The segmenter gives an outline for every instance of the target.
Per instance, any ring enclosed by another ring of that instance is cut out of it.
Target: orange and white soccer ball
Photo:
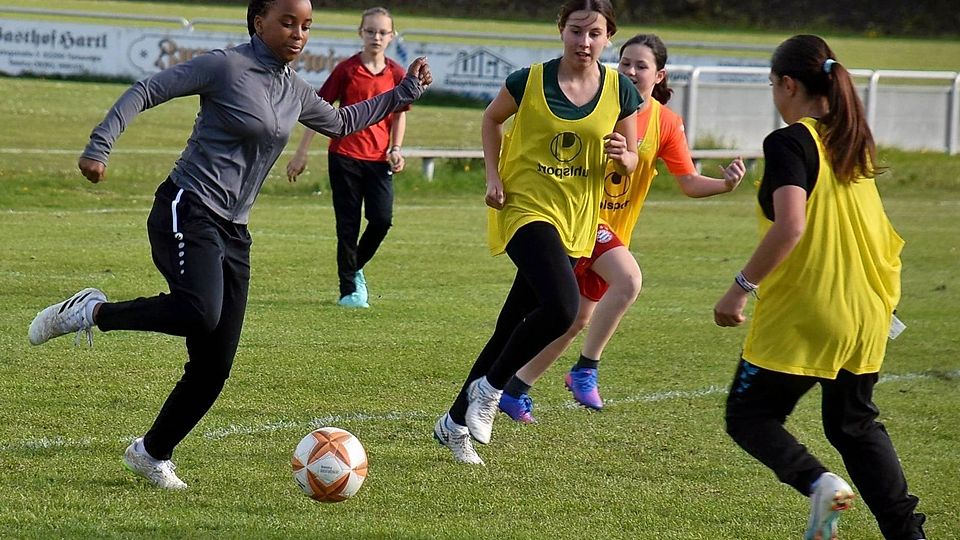
[[[361,486],[367,474],[367,460],[364,448],[357,438],[345,430],[333,427],[323,427],[308,434],[300,441],[295,450],[291,462],[295,481],[307,496],[322,502],[337,502],[345,500],[355,495]]]

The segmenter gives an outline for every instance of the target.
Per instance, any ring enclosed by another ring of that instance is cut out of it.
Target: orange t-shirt
[[[697,173],[695,165],[690,154],[688,143],[686,138],[682,119],[677,113],[662,105],[660,115],[660,146],[657,152],[657,157],[663,160],[671,174],[678,176]],[[638,115],[638,142],[645,138],[651,112],[653,107],[647,105]]]

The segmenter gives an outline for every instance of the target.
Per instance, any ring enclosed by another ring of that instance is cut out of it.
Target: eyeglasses
[[[393,30],[377,30],[368,28],[364,28],[360,31],[367,37],[372,38],[378,36],[382,38],[385,38],[390,36],[394,33]]]

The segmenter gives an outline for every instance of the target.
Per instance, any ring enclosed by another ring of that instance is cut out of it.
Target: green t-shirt
[[[579,107],[570,102],[560,88],[558,80],[560,58],[547,61],[543,64],[544,94],[550,109],[556,116],[566,120],[576,120],[584,118],[594,110],[599,100],[604,82],[605,72],[602,66],[598,64],[600,75],[600,87],[591,101]],[[642,103],[642,99],[632,82],[626,76],[619,74],[620,81],[619,87],[621,110],[618,120],[625,118],[637,111]],[[523,96],[529,74],[531,68],[527,67],[512,73],[506,78],[505,85],[508,91],[515,100],[519,104]]]

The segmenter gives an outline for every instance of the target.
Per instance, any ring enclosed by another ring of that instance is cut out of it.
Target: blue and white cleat
[[[849,484],[838,476],[828,472],[822,474],[813,484],[813,491],[810,496],[810,514],[804,540],[836,540],[840,512],[851,508],[855,495]]]

